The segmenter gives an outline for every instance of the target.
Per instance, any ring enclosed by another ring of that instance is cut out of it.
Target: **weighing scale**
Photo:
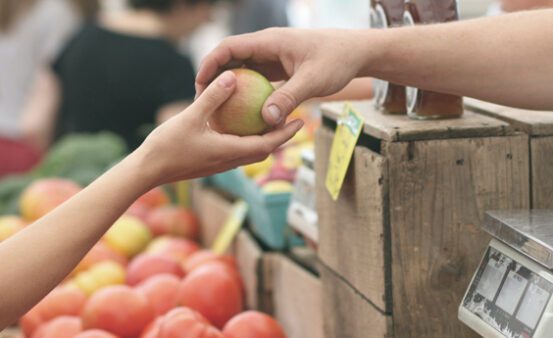
[[[482,227],[494,237],[490,243],[459,307],[458,317],[465,324],[484,337],[529,338],[553,337],[553,303],[551,295],[553,294],[553,210],[522,210],[518,211],[496,211],[487,213]]]

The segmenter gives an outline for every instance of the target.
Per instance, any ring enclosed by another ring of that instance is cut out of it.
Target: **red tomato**
[[[224,338],[221,332],[209,324],[205,318],[193,310],[186,308],[176,308],[168,313],[163,319],[159,328],[158,338]]]
[[[92,295],[85,307],[82,315],[84,327],[87,329],[97,328],[105,330],[124,338],[131,338],[138,337],[147,324],[151,322],[154,318],[152,306],[144,295],[128,286],[120,285],[107,287],[98,291]]]
[[[179,304],[195,310],[199,312],[218,328],[222,328],[228,320],[243,310],[243,296],[242,287],[230,268],[219,262],[211,262],[197,268],[188,275],[181,283],[177,297]]]
[[[91,329],[93,330],[88,330],[84,331],[73,337],[74,338],[118,338],[118,337],[106,331],[97,329]]]
[[[42,325],[36,330],[32,336],[32,338],[72,338],[76,335],[82,331],[82,325],[80,317],[66,316],[61,316]]]
[[[240,314],[231,319],[224,327],[223,332],[225,338],[286,338],[284,331],[277,321],[265,314],[255,311],[248,311]]]
[[[178,291],[180,283],[180,279],[173,275],[169,274],[162,274],[151,277],[137,286],[136,289],[137,290],[145,295],[151,303],[155,313],[157,316],[163,315],[177,305],[177,300],[175,296]]]

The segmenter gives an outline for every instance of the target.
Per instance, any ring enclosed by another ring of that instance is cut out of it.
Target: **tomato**
[[[92,295],[85,307],[82,315],[84,327],[87,329],[97,328],[105,330],[124,338],[131,338],[138,337],[146,325],[152,321],[154,317],[152,306],[144,295],[128,286],[119,285],[107,287],[98,291]]]
[[[159,333],[157,338],[224,338],[221,332],[215,328],[211,326],[207,320],[197,312],[190,309],[181,307],[171,310],[162,320],[159,329]]]
[[[218,328],[222,328],[228,320],[243,310],[243,292],[240,284],[236,277],[226,265],[219,262],[210,262],[192,271],[181,283],[177,297],[179,304],[195,310],[199,312]]]
[[[247,311],[232,318],[224,327],[223,332],[225,338],[286,338],[284,331],[275,319],[265,314],[255,311]]]

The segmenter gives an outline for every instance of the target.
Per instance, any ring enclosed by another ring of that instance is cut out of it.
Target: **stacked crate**
[[[530,204],[528,136],[513,131],[508,124],[497,119],[469,112],[459,119],[426,122],[409,120],[406,116],[384,115],[374,109],[373,101],[360,101],[352,103],[366,121],[338,200],[332,201],[325,187],[325,178],[336,122],[343,109],[343,102],[323,105],[324,127],[319,130],[316,141],[317,203],[320,229],[319,256],[322,263],[323,303],[326,338],[365,337],[473,337],[474,333],[457,320],[457,309],[464,292],[490,238],[479,227],[486,210],[528,208]]]

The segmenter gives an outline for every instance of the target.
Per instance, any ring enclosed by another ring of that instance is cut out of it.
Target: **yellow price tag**
[[[326,180],[326,187],[330,194],[333,200],[337,200],[347,172],[348,167],[352,157],[354,149],[363,127],[363,117],[348,103],[346,103],[342,114],[337,121],[337,126],[331,149]]]
[[[212,247],[212,251],[217,254],[224,254],[241,228],[245,220],[248,209],[248,205],[244,200],[240,200],[235,202],[232,208],[231,214],[228,217],[223,227],[220,231],[215,240]]]

